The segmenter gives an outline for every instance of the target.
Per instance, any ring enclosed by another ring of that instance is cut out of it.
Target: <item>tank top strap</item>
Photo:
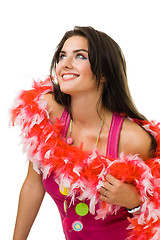
[[[108,137],[107,144],[106,156],[109,156],[114,158],[118,158],[118,148],[120,132],[122,127],[123,122],[125,118],[119,114],[114,112],[113,114],[111,123]],[[70,115],[65,108],[60,118],[60,121],[64,124],[63,133],[63,137],[66,138],[70,122]]]
[[[108,138],[107,143],[107,147],[106,156],[109,156],[113,158],[118,158],[118,151],[119,139],[122,126],[123,122],[125,118],[126,117],[124,117],[117,113],[113,112],[112,120],[111,122]]]
[[[64,125],[64,127],[62,131],[63,133],[63,137],[65,137],[66,138],[68,130],[68,129],[70,122],[70,115],[67,111],[66,108],[65,108],[60,118],[61,123],[65,124]]]

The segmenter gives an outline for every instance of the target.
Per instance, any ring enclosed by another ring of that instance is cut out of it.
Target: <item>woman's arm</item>
[[[153,157],[155,149],[152,149],[152,139],[149,133],[147,132],[137,124],[126,119],[123,126],[121,133],[119,145],[119,152],[123,152],[126,156],[130,154],[134,155],[137,154],[145,161],[146,160]],[[141,198],[139,193],[137,192],[136,187],[131,184],[125,183],[117,179],[108,173],[106,176],[106,180],[103,184],[104,186],[99,189],[100,194],[99,198],[103,201],[105,201],[111,204],[117,205],[128,208],[128,209],[132,209],[140,205],[141,203]]]
[[[44,196],[45,195],[45,191],[43,187],[42,182],[41,175],[37,174],[34,170],[31,161],[29,164],[28,173],[21,190],[19,200],[18,210],[15,227],[14,232],[13,240],[26,240],[31,228],[34,221],[36,217],[41,204]]]

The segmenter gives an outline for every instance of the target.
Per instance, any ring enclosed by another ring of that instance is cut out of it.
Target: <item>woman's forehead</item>
[[[68,51],[74,51],[78,49],[83,49],[87,51],[88,51],[88,42],[86,38],[82,36],[73,36],[69,38],[65,41],[61,50],[64,51],[70,50]]]

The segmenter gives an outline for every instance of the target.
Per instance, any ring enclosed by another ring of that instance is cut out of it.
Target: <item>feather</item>
[[[11,120],[13,125],[20,125],[22,133],[22,138],[24,147],[23,149],[27,154],[28,160],[32,161],[35,171],[43,174],[43,178],[47,178],[53,171],[55,176],[55,180],[62,189],[67,188],[68,194],[71,198],[70,207],[74,202],[76,198],[82,201],[89,201],[89,209],[91,214],[94,214],[96,219],[104,219],[109,214],[114,214],[118,211],[119,207],[108,204],[100,201],[95,215],[95,208],[98,202],[98,195],[97,191],[102,185],[106,174],[109,173],[121,181],[135,185],[141,196],[142,201],[141,212],[128,219],[130,223],[131,232],[127,239],[134,239],[139,240],[143,239],[156,240],[160,239],[160,163],[160,123],[153,121],[150,122],[136,119],[132,120],[143,127],[155,137],[157,144],[157,150],[153,159],[149,159],[144,162],[138,155],[128,155],[120,154],[119,159],[113,159],[107,156],[100,155],[96,150],[83,152],[83,144],[80,148],[68,145],[62,136],[63,125],[57,117],[54,124],[53,124],[49,117],[49,110],[47,107],[47,103],[43,98],[44,94],[54,91],[53,90],[49,77],[43,81],[34,82],[32,89],[27,91],[21,91],[14,104],[11,110]]]

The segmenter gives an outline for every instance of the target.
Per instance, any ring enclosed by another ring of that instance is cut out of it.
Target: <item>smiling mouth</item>
[[[63,76],[62,74],[62,79],[65,80],[69,80],[79,77],[79,75],[75,74],[64,74]]]

